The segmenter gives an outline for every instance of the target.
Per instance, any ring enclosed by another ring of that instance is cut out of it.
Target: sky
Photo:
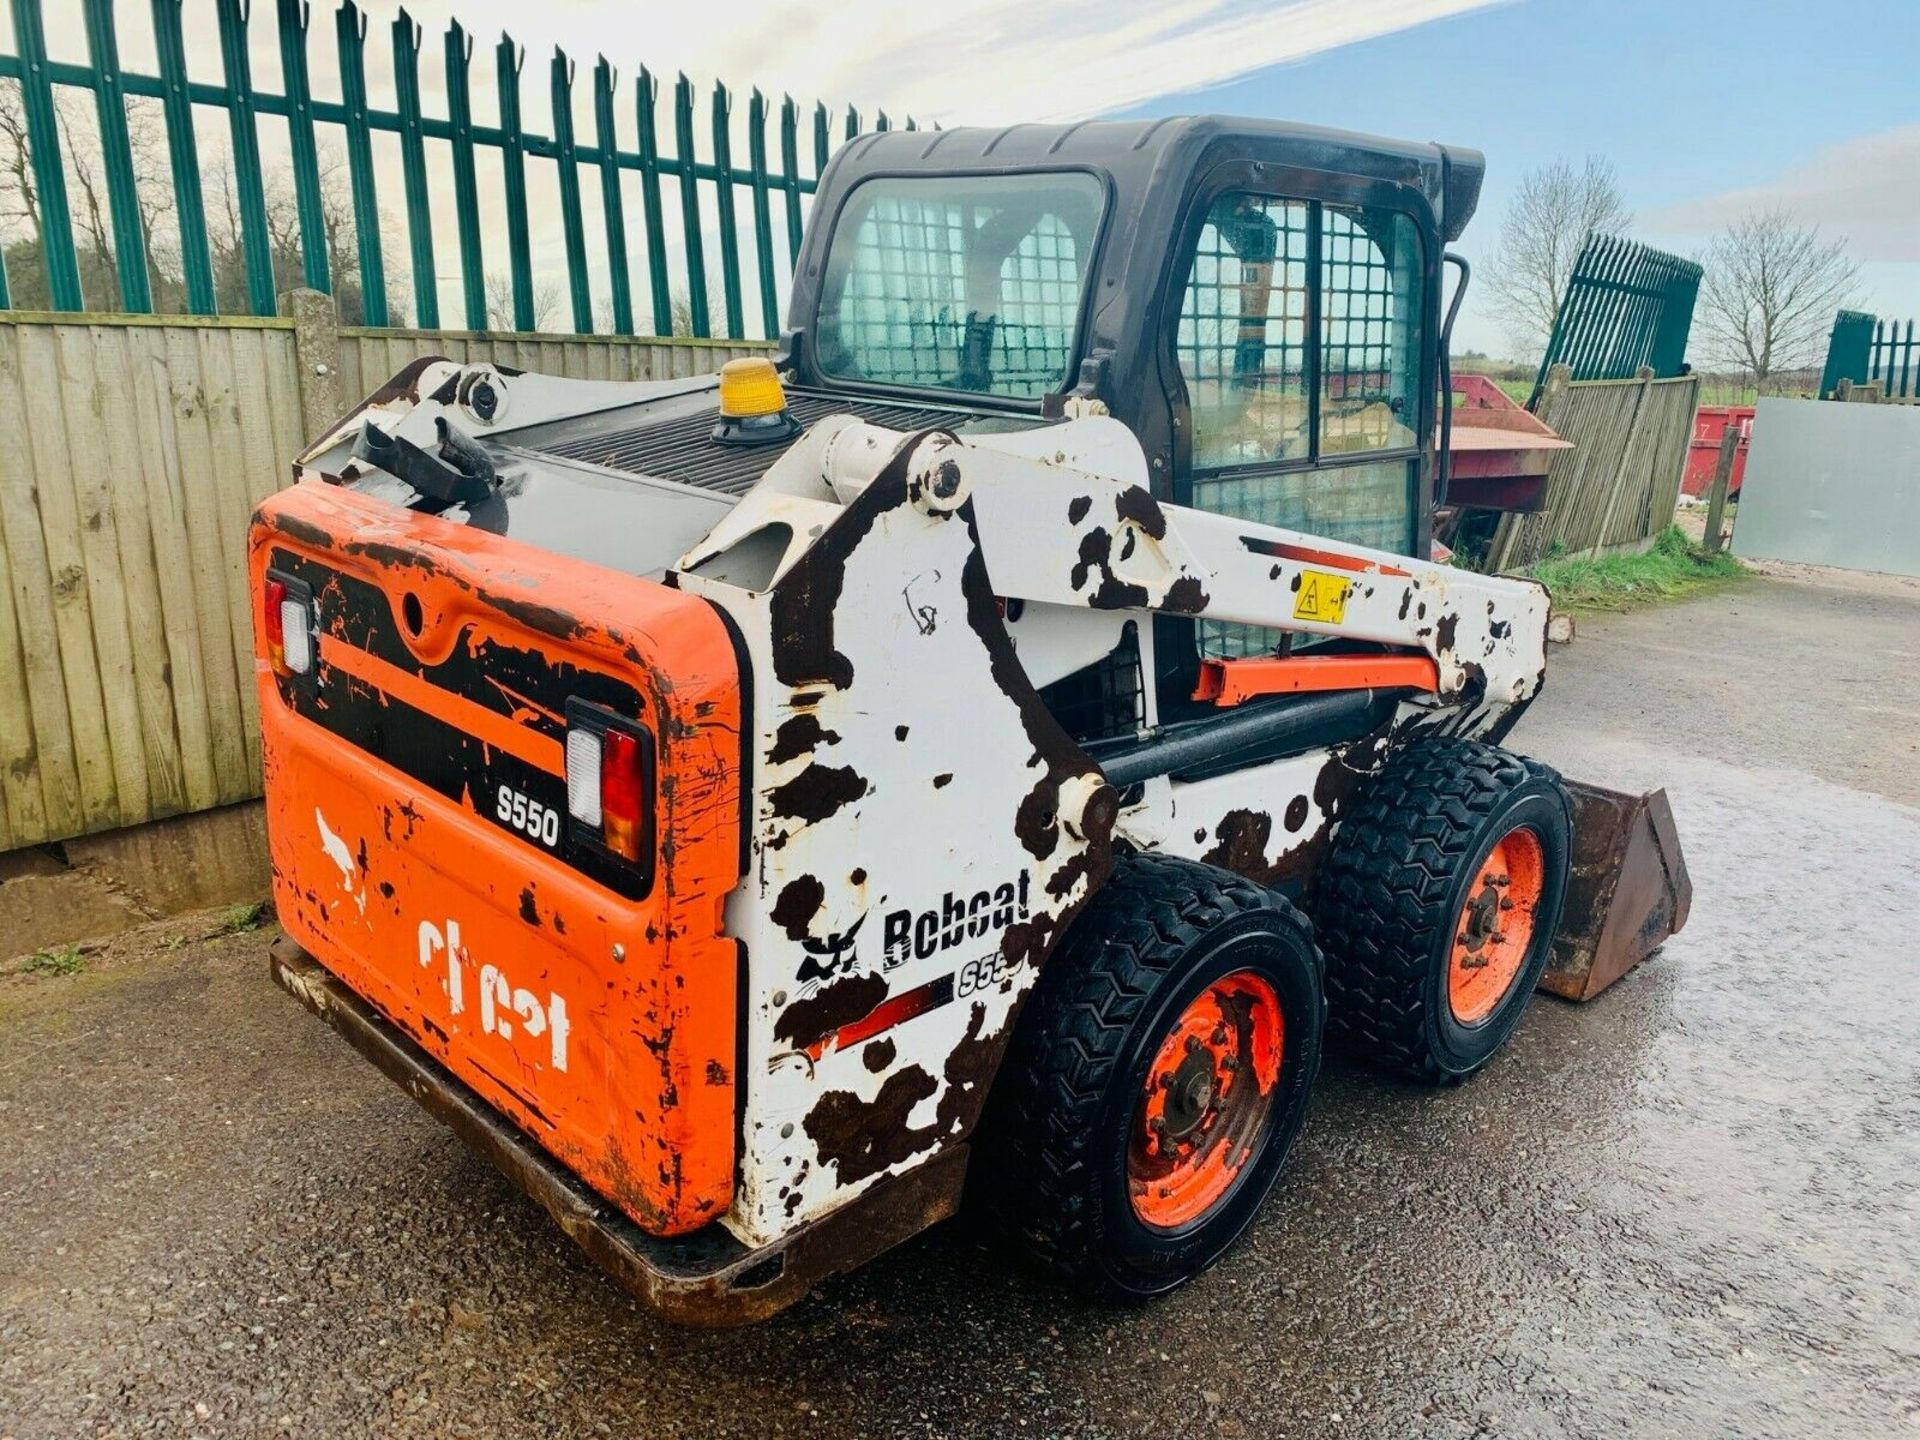
[[[445,113],[438,35],[456,14],[478,39],[473,62],[477,120],[494,119],[491,46],[504,25],[527,47],[522,98],[529,128],[547,129],[546,61],[557,43],[580,61],[575,123],[590,135],[590,62],[603,50],[628,78],[642,60],[668,79],[677,70],[728,81],[742,98],[750,87],[946,125],[1210,112],[1284,118],[1480,148],[1489,165],[1479,213],[1459,248],[1478,264],[1490,256],[1514,182],[1539,164],[1599,154],[1614,163],[1640,239],[1691,254],[1745,209],[1782,204],[1832,238],[1846,237],[1863,270],[1863,303],[1883,315],[1920,316],[1920,0],[1850,0],[1842,7],[1795,0],[1186,0],[943,0],[939,5],[883,0],[736,0],[719,12],[679,0],[413,0],[409,11],[426,28],[420,66],[428,113]],[[551,164],[532,163],[536,268],[563,274]],[[189,63],[195,79],[218,80],[221,66],[211,0],[184,0]],[[367,0],[371,103],[391,107],[390,0]],[[315,0],[310,45],[316,94],[337,94],[331,0]],[[1502,353],[1509,348],[1481,289],[1468,298],[1455,346]],[[56,58],[85,59],[79,4],[44,0],[49,44]],[[146,6],[122,0],[120,45],[128,69],[153,70]],[[256,84],[278,87],[269,0],[256,0],[251,50]],[[443,309],[455,316],[455,250],[449,222],[437,234]],[[384,206],[398,212],[397,149],[383,136],[376,143]],[[501,234],[499,184],[482,163],[483,221],[490,237]],[[211,111],[202,117],[203,157],[218,154],[221,124]],[[263,119],[265,153],[285,153],[284,126]],[[599,237],[597,186],[584,185],[589,235]],[[505,252],[495,237],[488,268]]]
[[[1206,110],[1278,116],[1479,148],[1489,165],[1479,211],[1458,248],[1477,264],[1491,255],[1515,181],[1534,166],[1593,154],[1613,162],[1634,220],[1633,236],[1691,256],[1746,209],[1785,206],[1832,238],[1846,237],[1862,268],[1865,307],[1887,316],[1920,316],[1920,0],[1849,0],[1843,7],[1784,0],[1517,0],[1345,46],[1300,63],[1268,68],[1200,93],[1170,94],[1131,108],[1131,114],[1160,115]],[[1455,346],[1503,353],[1505,336],[1488,311],[1485,288],[1470,296],[1455,333]]]

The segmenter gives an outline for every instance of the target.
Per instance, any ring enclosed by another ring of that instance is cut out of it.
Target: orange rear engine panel
[[[396,508],[330,485],[302,483],[271,497],[256,514],[250,540],[266,802],[279,919],[296,941],[485,1099],[652,1234],[685,1234],[720,1216],[730,1204],[735,1176],[739,951],[723,930],[722,904],[740,876],[742,690],[734,643],[707,602],[655,583],[535,551],[504,537]],[[650,754],[649,812],[639,861],[622,863],[568,815],[567,731],[584,713],[626,728]],[[270,579],[312,605],[318,646],[307,674],[284,673],[269,661],[265,598]]]

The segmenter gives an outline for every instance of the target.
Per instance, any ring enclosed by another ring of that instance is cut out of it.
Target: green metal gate
[[[497,150],[504,176],[513,329],[535,328],[535,293],[527,199],[527,159],[556,164],[572,325],[581,334],[595,329],[581,188],[583,170],[599,181],[612,330],[633,335],[636,323],[623,177],[637,173],[644,245],[646,322],[658,336],[675,332],[675,290],[685,299],[684,329],[701,338],[717,333],[707,283],[717,268],[723,309],[718,333],[747,339],[749,306],[766,337],[778,334],[781,309],[776,244],[797,255],[804,205],[837,139],[861,132],[861,116],[850,107],[841,126],[817,103],[807,125],[791,96],[774,108],[757,88],[748,99],[745,165],[735,159],[734,95],[716,82],[704,107],[684,73],[671,87],[671,154],[663,153],[657,118],[659,81],[643,66],[632,89],[632,128],[622,125],[616,73],[603,56],[593,68],[593,135],[576,137],[573,120],[574,62],[556,47],[548,66],[551,134],[528,131],[521,113],[522,48],[504,34],[493,53],[499,124],[473,121],[470,35],[455,21],[442,39],[448,115],[421,112],[421,29],[402,9],[390,27],[396,110],[374,109],[367,100],[366,19],[352,0],[343,0],[333,16],[342,94],[333,100],[313,95],[308,69],[309,10],[305,0],[274,0],[282,86],[278,93],[256,87],[248,59],[249,0],[215,0],[224,83],[191,80],[182,31],[182,0],[150,0],[159,75],[137,74],[120,66],[114,0],[82,0],[89,57],[86,65],[54,60],[47,53],[41,0],[11,0],[17,53],[0,55],[0,76],[18,81],[38,208],[38,248],[50,309],[153,312],[155,299],[128,124],[128,98],[147,97],[162,104],[179,242],[179,280],[185,312],[211,316],[220,310],[194,121],[194,107],[216,107],[227,115],[247,311],[272,316],[281,278],[275,275],[258,128],[262,116],[284,120],[288,134],[299,245],[299,283],[331,294],[336,270],[329,253],[315,126],[337,126],[344,136],[359,287],[367,325],[390,325],[372,139],[381,131],[399,138],[415,322],[423,329],[439,328],[435,218],[428,178],[428,145],[449,147],[464,323],[471,330],[488,328],[485,258],[475,152]],[[61,86],[92,92],[112,230],[111,265],[119,305],[84,294],[62,155],[56,93]],[[665,186],[678,201],[682,264],[670,263]],[[750,255],[735,208],[741,191],[750,197]],[[0,308],[14,304],[0,254]],[[717,233],[708,236],[702,212],[712,207]],[[708,146],[703,158],[698,139],[704,108]],[[883,110],[872,128],[892,128]]]
[[[1843,380],[1856,387],[1878,384],[1885,400],[1920,400],[1920,335],[1915,320],[1889,321],[1864,312],[1844,310],[1837,312],[1830,339],[1819,391],[1822,398],[1831,398]]]
[[[1698,264],[1623,238],[1592,233],[1584,245],[1558,309],[1546,353],[1537,375],[1534,393],[1536,400],[1551,366],[1568,364],[1574,381],[1632,379],[1643,366],[1651,368],[1655,379],[1680,375],[1703,269]]]

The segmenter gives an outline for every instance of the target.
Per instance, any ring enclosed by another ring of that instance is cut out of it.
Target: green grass
[[[262,924],[268,915],[269,907],[265,902],[252,902],[234,905],[224,911],[215,934],[232,934],[254,930]]]
[[[1693,595],[1744,579],[1748,573],[1740,562],[1727,552],[1708,552],[1691,541],[1676,525],[1659,534],[1652,549],[1643,554],[1610,556],[1597,559],[1550,557],[1523,572],[1549,586],[1556,610],[1616,611]]]
[[[28,958],[21,968],[28,973],[41,973],[67,975],[78,973],[84,966],[85,962],[80,946],[75,943],[40,950]]]

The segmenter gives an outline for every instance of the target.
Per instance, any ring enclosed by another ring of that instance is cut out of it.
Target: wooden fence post
[[[1533,407],[1533,413],[1545,423],[1552,425],[1550,417],[1557,409],[1572,381],[1571,367],[1563,363],[1558,363],[1550,367],[1540,393]]]
[[[1607,501],[1588,553],[1596,555],[1607,545],[1623,487],[1627,483],[1636,453],[1654,376],[1652,368],[1642,364],[1635,375],[1638,386],[1632,414],[1621,447],[1619,460],[1613,472]]]
[[[1724,432],[1711,488],[1704,543],[1709,553],[1722,549],[1721,526],[1733,468],[1739,445],[1740,433],[1738,423],[1730,417]]]
[[[303,287],[286,292],[280,298],[280,311],[293,319],[296,366],[299,382],[303,444],[318,438],[344,411],[339,378],[339,340],[337,314],[332,296]]]

